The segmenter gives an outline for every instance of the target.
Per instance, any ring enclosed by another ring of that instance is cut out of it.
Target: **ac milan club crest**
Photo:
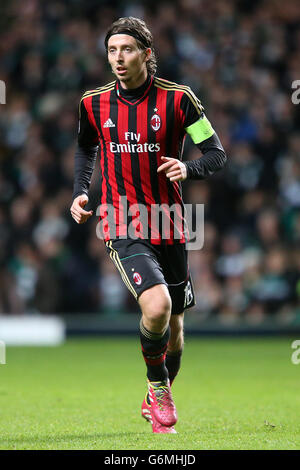
[[[142,283],[142,279],[139,273],[135,272],[133,275],[133,279],[136,284],[139,285]]]
[[[151,126],[152,128],[155,132],[159,130],[161,126],[161,119],[159,115],[158,114],[154,114],[151,119]]]

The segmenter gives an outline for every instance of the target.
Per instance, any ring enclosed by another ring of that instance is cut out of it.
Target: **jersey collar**
[[[135,89],[129,89],[131,90],[123,89],[120,84],[118,80],[116,83],[116,87],[115,88],[117,97],[123,102],[129,105],[135,105],[141,102],[147,95],[153,83],[153,76],[148,76],[145,82],[139,87]]]

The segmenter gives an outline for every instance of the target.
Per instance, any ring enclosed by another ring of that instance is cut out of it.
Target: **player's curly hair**
[[[108,50],[108,41],[111,36],[115,34],[130,34],[136,39],[139,49],[144,50],[150,47],[152,52],[150,58],[147,62],[147,70],[150,75],[154,75],[157,69],[157,61],[153,45],[153,38],[152,34],[144,21],[138,18],[132,17],[123,17],[114,22],[111,26],[107,32],[105,39],[105,43],[106,51]]]

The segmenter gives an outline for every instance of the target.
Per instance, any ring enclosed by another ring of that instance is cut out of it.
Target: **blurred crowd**
[[[242,317],[254,323],[273,316],[287,320],[300,317],[300,108],[291,102],[292,82],[300,79],[300,8],[297,0],[287,0],[284,4],[279,0],[215,0],[138,1],[64,0],[45,2],[35,0],[1,1],[0,79],[6,83],[6,105],[0,104],[0,313],[42,312],[55,313],[139,311],[107,255],[102,241],[96,237],[96,216],[80,227],[71,218],[69,210],[72,196],[74,152],[78,125],[78,103],[83,92],[113,80],[107,63],[103,41],[108,27],[119,16],[136,16],[144,19],[152,31],[159,64],[157,76],[190,86],[200,99],[225,148],[228,158],[226,168],[209,179],[201,182],[183,182],[185,203],[205,203],[205,237],[203,250],[190,252],[190,264],[198,305],[191,311],[191,315],[216,316],[228,323]],[[98,162],[93,176],[89,207],[96,210],[100,187]],[[198,149],[187,139],[183,159],[200,158]]]

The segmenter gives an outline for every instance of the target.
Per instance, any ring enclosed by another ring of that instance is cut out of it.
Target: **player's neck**
[[[146,81],[148,77],[148,75],[147,70],[143,70],[139,76],[133,78],[132,80],[124,82],[120,80],[120,84],[123,89],[126,90],[133,90],[138,88],[142,86]]]
[[[146,79],[142,84],[142,85],[137,88],[130,88],[124,89],[122,86],[121,82],[119,82],[119,92],[121,96],[127,100],[134,102],[143,96],[149,86],[151,82],[151,75],[148,75]]]

